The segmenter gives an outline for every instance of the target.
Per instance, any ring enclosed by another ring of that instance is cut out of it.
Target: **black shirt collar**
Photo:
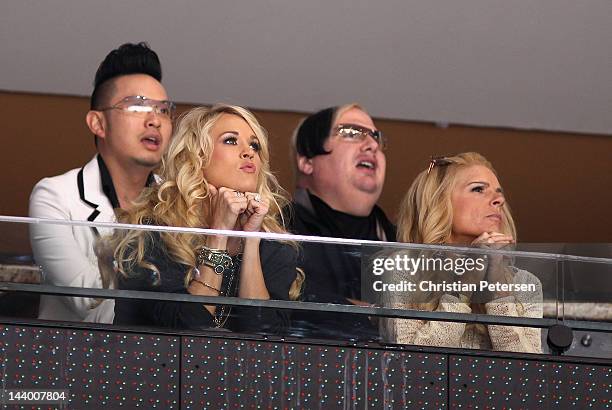
[[[374,210],[367,216],[357,216],[338,211],[332,208],[320,198],[308,191],[309,197],[313,207],[314,212],[317,216],[320,222],[330,227],[334,235],[344,238],[372,240],[379,240],[377,233],[377,222]]]
[[[101,178],[102,189],[104,193],[109,200],[114,210],[121,207],[120,206],[116,191],[113,183],[112,178],[105,163],[100,154],[97,155],[97,160],[100,172]],[[151,171],[147,179],[146,186],[148,187],[152,185],[155,180],[154,175]]]

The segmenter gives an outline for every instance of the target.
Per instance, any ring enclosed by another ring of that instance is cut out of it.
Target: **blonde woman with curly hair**
[[[498,249],[508,247],[515,243],[516,228],[507,202],[492,164],[478,153],[469,152],[452,156],[432,159],[428,168],[417,176],[404,198],[400,208],[398,227],[398,240],[404,242],[469,246]],[[482,279],[489,283],[512,284],[531,284],[536,291],[522,292],[487,291],[472,292],[464,288],[459,291],[437,289],[386,295],[385,304],[410,309],[462,313],[481,313],[506,316],[542,317],[542,291],[540,281],[529,272],[515,268],[507,257],[469,253],[464,254],[423,252],[411,256],[456,262],[469,258],[475,261],[473,271],[463,273],[438,268],[421,270],[413,276],[396,271],[390,273],[390,280],[396,282],[405,279],[417,283],[422,282],[440,284],[460,281],[464,284],[479,284]],[[454,322],[389,319],[383,322],[382,330],[386,337],[397,343],[437,346],[490,349],[502,351],[541,352],[540,330],[535,328],[490,325],[486,326]]]
[[[168,151],[162,161],[160,172],[161,183],[146,190],[129,212],[119,216],[123,223],[284,233],[281,210],[288,202],[269,166],[268,136],[251,112],[241,107],[219,104],[210,108],[198,107],[184,114],[178,123]],[[105,248],[113,250],[116,286],[121,289],[148,290],[210,296],[233,296],[256,299],[296,299],[302,275],[296,270],[296,245],[252,238],[244,239],[222,236],[208,236],[169,232],[132,231],[116,232]],[[223,306],[143,300],[136,301],[116,300],[114,323],[187,328],[227,327],[242,330],[249,325],[257,330],[274,329],[286,319],[282,315],[257,309],[257,317],[250,316],[255,310],[240,309]]]

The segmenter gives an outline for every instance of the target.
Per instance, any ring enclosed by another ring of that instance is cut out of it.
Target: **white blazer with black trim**
[[[102,288],[102,283],[93,247],[98,235],[110,234],[111,230],[99,230],[95,228],[80,226],[67,226],[47,224],[32,224],[30,228],[30,238],[35,260],[43,269],[43,283],[59,286]],[[29,213],[31,217],[52,219],[106,222],[116,221],[111,203],[103,191],[99,166],[96,156],[82,168],[71,170],[61,175],[42,179],[35,186],[30,196]],[[40,299],[39,318],[43,319],[108,323],[112,323],[114,316],[114,301],[109,299],[97,305],[96,300],[91,298],[50,296],[44,295]]]

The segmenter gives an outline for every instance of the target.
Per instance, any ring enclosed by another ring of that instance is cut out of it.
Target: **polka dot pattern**
[[[403,352],[389,352],[381,350],[235,340],[184,338],[182,351],[183,373],[182,401],[184,408],[349,408],[443,408],[446,404],[447,359],[444,355]]]
[[[242,340],[238,338],[204,337],[183,337],[38,327],[0,325],[0,367],[3,389],[70,389],[70,400],[66,408],[152,408],[170,409],[233,408],[343,408],[490,409],[497,408],[612,409],[612,367],[576,363],[473,356],[368,348],[328,346],[300,343]]]
[[[573,409],[612,409],[612,367],[546,362],[464,356],[450,356],[450,364],[449,391],[450,407],[454,409],[468,409],[472,408],[491,409],[495,408],[532,409],[536,408]]]
[[[147,335],[78,331],[67,331],[66,379],[73,399],[86,406],[121,408],[151,408],[166,409],[178,406],[179,359],[179,338]]]
[[[150,335],[143,335],[45,328],[10,326],[0,326],[0,364],[2,368],[4,389],[68,389],[71,394],[67,408],[178,408],[179,358],[180,338]]]
[[[6,389],[30,389],[43,388],[58,389],[65,388],[65,382],[63,376],[63,371],[65,355],[65,331],[62,329],[22,327],[18,326],[0,326],[0,362],[2,378],[2,387]],[[56,407],[47,405],[42,405],[35,408],[52,409]]]

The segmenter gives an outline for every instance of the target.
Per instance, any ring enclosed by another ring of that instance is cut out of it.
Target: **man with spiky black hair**
[[[86,116],[87,126],[94,135],[97,155],[81,168],[71,170],[61,175],[43,179],[34,186],[30,199],[30,216],[40,218],[101,222],[115,222],[115,209],[129,207],[145,186],[154,182],[153,171],[158,165],[171,137],[174,107],[161,83],[162,71],[158,55],[145,43],[126,43],[109,53],[101,63],[96,73],[89,111]],[[102,283],[93,244],[102,232],[95,228],[46,224],[31,226],[30,235],[35,260],[43,269],[45,283],[60,286],[99,288],[109,286]],[[114,312],[113,300],[98,301],[91,298],[45,296],[41,297],[39,318],[47,319],[112,323]]]

